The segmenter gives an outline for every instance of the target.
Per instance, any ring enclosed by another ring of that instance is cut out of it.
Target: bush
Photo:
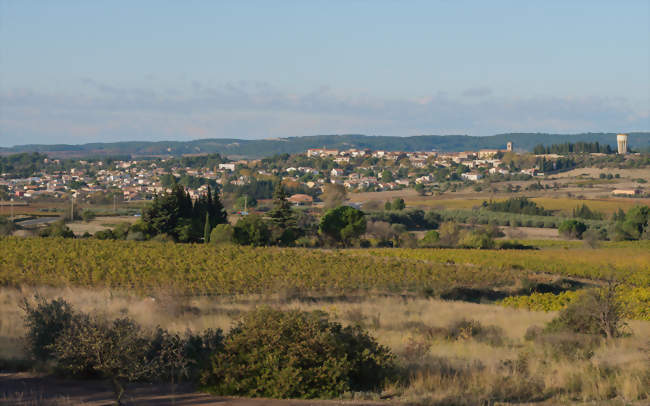
[[[564,331],[551,333],[546,332],[536,337],[534,341],[542,347],[547,354],[556,359],[582,360],[591,358],[601,341],[600,337],[589,334],[581,334]]]
[[[66,226],[64,222],[61,220],[50,224],[39,232],[39,236],[44,237],[51,237],[74,238],[75,235],[72,230]]]
[[[562,235],[568,238],[576,238],[580,239],[588,227],[582,222],[573,219],[571,220],[566,220],[561,223],[557,231]]]
[[[96,213],[90,210],[84,210],[82,213],[82,220],[85,222],[89,222],[96,218]]]
[[[503,344],[504,340],[504,332],[499,326],[483,326],[479,321],[475,320],[460,319],[452,322],[447,328],[446,338],[452,340],[460,340],[472,338],[480,342],[483,342],[495,346],[499,346]]]
[[[217,224],[210,233],[210,237],[209,241],[213,244],[217,244],[232,243],[234,238],[234,229],[231,225],[227,224]]]
[[[484,230],[477,230],[479,229],[463,233],[458,245],[465,248],[488,249],[494,248],[495,245],[494,240],[489,233]]]
[[[609,284],[606,288],[591,290],[580,296],[573,302],[560,312],[559,316],[551,321],[546,327],[546,331],[553,332],[558,332],[567,331],[576,333],[598,335],[610,338],[623,336],[625,324],[623,318],[624,309],[620,301],[616,296],[616,284]]]
[[[25,323],[27,330],[25,344],[27,348],[27,352],[32,355],[35,359],[42,361],[49,361],[52,357],[52,347],[62,332],[69,327],[72,321],[74,314],[70,305],[62,299],[47,301],[41,297],[36,297],[36,304],[29,303],[26,299],[23,305],[23,309],[25,312]]]
[[[111,380],[118,405],[124,391],[122,382],[138,380],[171,380],[171,382],[187,379],[197,380],[202,369],[207,368],[210,356],[222,350],[223,337],[220,330],[207,330],[201,334],[180,336],[158,328],[153,334],[143,331],[139,325],[129,318],[121,318],[111,321],[107,319],[76,312],[62,299],[48,301],[38,298],[35,306],[25,301],[24,308],[26,312],[25,320],[27,328],[26,342],[29,354],[38,360],[53,362],[58,371],[64,374],[79,377],[99,377]]]
[[[5,236],[11,235],[15,228],[15,225],[13,221],[11,221],[5,217],[4,216],[0,216],[0,237]]]
[[[111,229],[107,229],[103,230],[100,230],[96,232],[95,231],[94,238],[101,240],[104,240],[115,239],[115,235],[113,233]]]
[[[434,230],[429,230],[425,235],[419,242],[420,247],[433,247],[437,246],[438,243],[440,238],[438,232]]]
[[[213,355],[211,368],[203,375],[202,381],[210,390],[223,395],[284,398],[297,397],[302,398],[335,397],[351,390],[370,390],[379,387],[393,369],[393,355],[385,348],[379,345],[359,327],[343,327],[338,323],[330,322],[323,312],[278,311],[267,307],[247,314],[228,335],[225,341],[224,352]]]

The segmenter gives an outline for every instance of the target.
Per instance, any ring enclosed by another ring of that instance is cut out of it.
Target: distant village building
[[[483,149],[478,152],[478,155],[479,159],[486,159],[494,157],[494,156],[500,152],[500,150],[496,149]]]
[[[307,156],[310,157],[317,157],[334,156],[338,155],[339,151],[337,150],[331,150],[320,148],[311,148],[307,150]]]
[[[313,203],[313,199],[311,196],[304,194],[294,194],[287,199],[289,202],[297,206],[310,205]]]
[[[616,196],[635,196],[640,194],[640,190],[638,189],[616,189],[611,193]]]
[[[233,163],[221,163],[223,164],[219,164],[219,169],[233,171],[235,170],[235,164]]]
[[[482,175],[479,173],[464,173],[460,175],[463,179],[471,181],[477,181],[482,178]]]

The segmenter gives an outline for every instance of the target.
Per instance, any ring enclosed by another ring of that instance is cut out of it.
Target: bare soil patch
[[[0,373],[0,405],[55,405],[59,406],[86,405],[94,406],[115,404],[110,382],[97,380],[70,380],[29,373]],[[158,405],[193,406],[204,405],[265,406],[286,406],[331,405],[346,404],[355,406],[389,404],[389,402],[377,402],[310,400],[284,400],[276,399],[219,397],[196,391],[191,385],[153,384],[129,384],[122,400],[127,405],[136,405],[151,406]]]

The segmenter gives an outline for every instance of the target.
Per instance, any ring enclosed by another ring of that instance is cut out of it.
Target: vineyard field
[[[261,248],[151,242],[103,241],[84,239],[5,238],[0,241],[0,285],[8,286],[35,285],[121,288],[145,293],[153,289],[166,289],[185,294],[268,294],[288,289],[323,292],[346,292],[354,290],[409,291],[426,289],[438,292],[454,286],[494,287],[512,285],[523,275],[522,271],[512,269],[488,271],[474,266],[433,264],[415,259],[382,256],[350,255],[343,251],[314,250],[295,248]]]

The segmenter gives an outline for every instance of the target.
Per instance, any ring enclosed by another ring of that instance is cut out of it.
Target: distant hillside
[[[530,151],[538,144],[548,145],[580,141],[606,143],[616,147],[616,133],[553,134],[536,133],[510,133],[481,137],[458,135],[428,135],[404,137],[368,136],[355,134],[337,135],[322,135],[259,140],[223,139],[205,139],[189,141],[183,141],[92,143],[79,145],[23,145],[0,149],[1,154],[24,152],[40,152],[59,157],[106,156],[126,155],[143,156],[219,153],[226,156],[261,157],[281,153],[299,153],[311,148],[325,147],[337,149],[360,148],[369,148],[375,150],[398,150],[407,151],[428,150],[453,151],[474,150],[488,148],[505,148],[507,141],[513,141],[516,150]],[[629,145],[635,149],[650,150],[650,132],[629,133]]]

